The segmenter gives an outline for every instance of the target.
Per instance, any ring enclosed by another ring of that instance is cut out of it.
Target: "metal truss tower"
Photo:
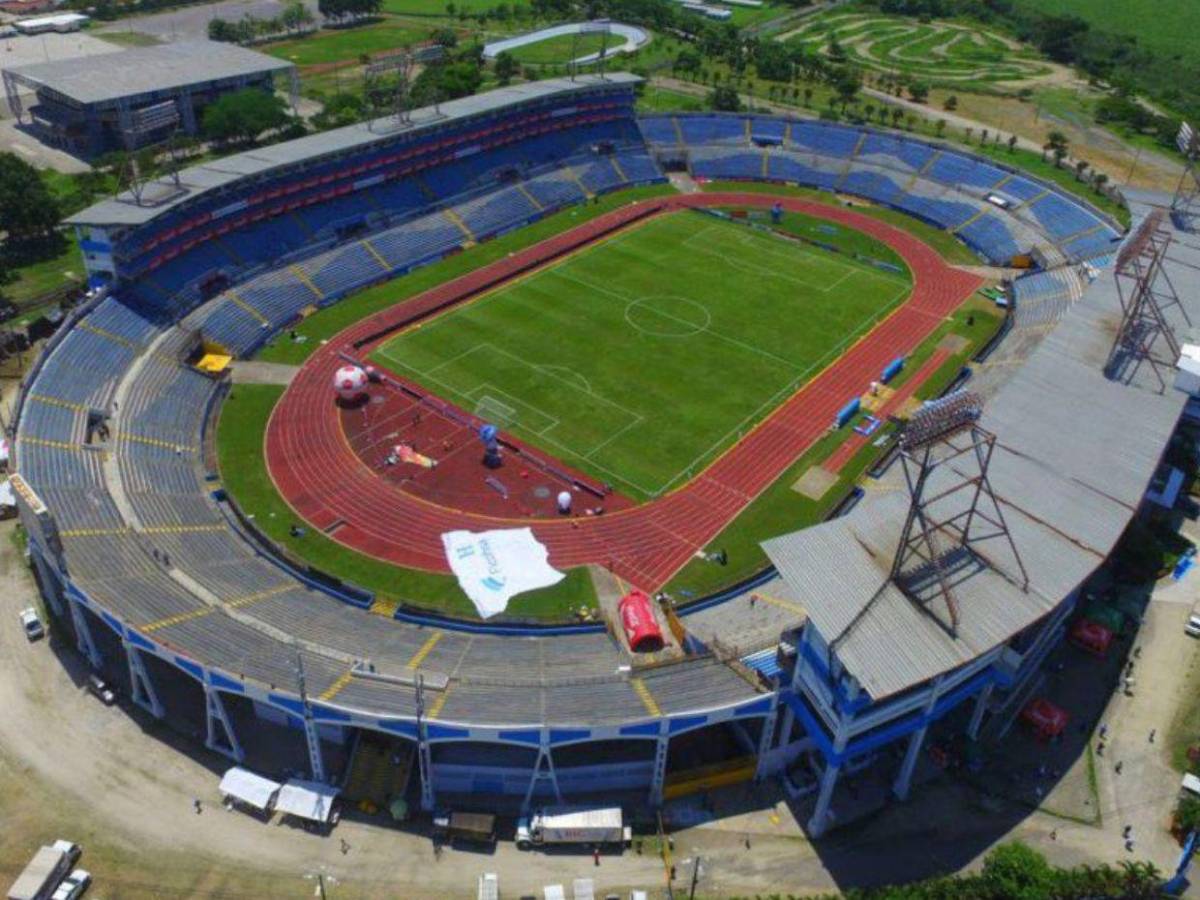
[[[1166,316],[1166,311],[1176,306],[1184,323],[1191,325],[1164,265],[1173,236],[1163,227],[1166,214],[1163,210],[1155,210],[1143,220],[1125,241],[1118,253],[1114,274],[1122,311],[1122,319],[1105,367],[1106,376],[1129,384],[1145,362],[1149,363],[1163,392],[1171,382],[1180,354],[1180,345]]]
[[[1029,580],[987,475],[997,436],[979,426],[983,401],[973,392],[958,391],[925,406],[911,417],[901,441],[901,457],[910,504],[890,573],[891,580],[915,602],[940,619],[930,604],[939,599],[949,618],[943,621],[952,635],[956,635],[961,618],[954,588],[957,575],[977,568],[980,560],[1026,590]],[[981,545],[989,541],[1006,543],[1015,561],[1017,576],[1005,574]]]
[[[1183,122],[1177,135],[1176,142],[1186,161],[1185,170],[1181,176],[1171,206],[1171,213],[1174,224],[1181,230],[1192,232],[1197,231],[1197,221],[1200,216],[1200,168],[1197,163],[1200,158],[1200,136],[1188,122]]]

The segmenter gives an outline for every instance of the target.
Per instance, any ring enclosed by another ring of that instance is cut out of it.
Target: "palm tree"
[[[1082,182],[1084,173],[1091,165],[1087,162],[1082,160],[1078,160],[1075,166],[1076,179]]]
[[[1013,153],[1017,144],[1018,140],[1017,136],[1015,134],[1010,136],[1007,142],[1009,152]]]

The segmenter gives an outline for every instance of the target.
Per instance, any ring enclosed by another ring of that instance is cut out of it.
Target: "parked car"
[[[52,896],[51,900],[77,900],[87,889],[91,882],[91,874],[82,868],[73,871],[62,881]]]
[[[20,622],[26,636],[29,641],[35,641],[45,636],[45,629],[35,609],[31,607],[23,610],[19,613]]]
[[[1188,636],[1195,637],[1200,637],[1200,615],[1194,615],[1196,614],[1190,616],[1185,626],[1185,632]]]
[[[116,700],[115,694],[106,682],[98,675],[93,673],[88,676],[87,681],[87,690],[99,699],[106,705],[112,705]]]

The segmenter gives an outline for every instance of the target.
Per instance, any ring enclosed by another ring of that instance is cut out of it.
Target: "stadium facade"
[[[636,78],[621,74],[526,84],[413,112],[410,122],[380,119],[187,169],[152,205],[121,195],[73,216],[98,296],[73,312],[24,382],[16,425],[19,505],[38,582],[52,612],[92,666],[109,674],[143,709],[203,738],[209,748],[267,770],[305,763],[316,780],[348,778],[368,744],[408,758],[423,806],[445,799],[487,805],[618,792],[652,806],[689,789],[807,766],[817,783],[806,798],[813,834],[827,828],[838,780],[866,765],[889,772],[896,795],[906,795],[930,732],[1001,733],[1012,720],[1047,653],[1061,637],[1081,588],[1137,511],[1187,399],[1140,371],[1118,377],[1104,374],[1118,298],[1105,272],[1120,230],[1096,210],[1031,177],[951,148],[878,131],[766,116],[634,116]],[[674,665],[640,668],[597,626],[532,627],[451,621],[400,609],[383,618],[370,593],[313,570],[270,545],[222,494],[211,449],[211,427],[227,387],[181,362],[202,339],[247,356],[302,313],[607,191],[661,180],[675,166],[702,177],[799,183],[883,203],[954,232],[990,262],[1028,256],[1044,266],[1017,281],[1018,308],[999,352],[1014,358],[975,379],[987,399],[985,423],[1002,439],[990,476],[1029,577],[1017,584],[1009,560],[973,558],[960,574],[961,621],[953,629],[890,582],[888,567],[907,511],[893,465],[849,514],[766,545],[775,566],[751,582],[680,609],[690,655]],[[1181,284],[1193,278],[1184,264],[1169,263]]]
[[[88,158],[112,151],[128,150],[159,143],[178,129],[189,135],[197,135],[204,108],[226,93],[250,87],[274,93],[276,76],[287,76],[294,106],[297,88],[295,65],[233,44],[202,41],[183,41],[169,44],[129,49],[119,52],[15,66],[2,71],[8,105],[19,122],[25,123],[46,143]],[[22,96],[32,93],[35,101],[27,108]]]

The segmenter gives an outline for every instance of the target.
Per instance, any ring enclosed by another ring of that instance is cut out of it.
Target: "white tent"
[[[285,783],[279,792],[275,807],[280,812],[317,822],[327,822],[331,818],[333,803],[339,793],[338,789],[321,783],[295,779],[291,779]]]
[[[219,787],[222,794],[260,810],[268,810],[281,789],[281,785],[241,767],[233,767],[225,772]]]
[[[16,503],[15,494],[10,479],[6,479],[0,483],[0,508],[7,507],[15,507]]]
[[[4,464],[7,465],[10,460],[10,446],[8,440],[5,438],[0,438],[0,464]]]

